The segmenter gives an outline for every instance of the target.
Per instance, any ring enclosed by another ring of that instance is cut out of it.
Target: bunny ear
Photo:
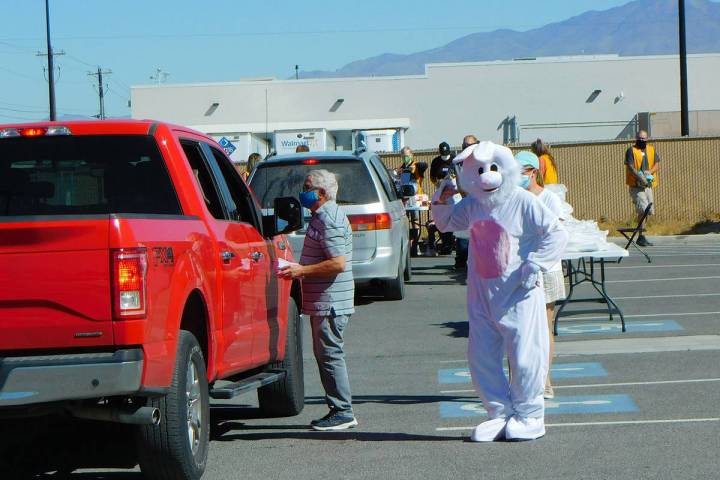
[[[453,162],[454,163],[460,163],[462,162],[469,157],[477,146],[477,144],[473,144],[464,149],[463,151],[454,157]]]

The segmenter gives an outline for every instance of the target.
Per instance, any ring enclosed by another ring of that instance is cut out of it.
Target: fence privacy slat
[[[682,221],[699,222],[720,212],[720,138],[716,137],[651,139],[662,160],[659,173],[659,186],[654,190],[657,221]],[[579,219],[590,219],[607,222],[633,222],[635,214],[625,181],[624,159],[625,151],[632,144],[628,141],[598,143],[559,144],[552,146],[552,152],[558,163],[559,179],[568,189],[568,201],[574,208],[574,216]],[[438,155],[436,151],[414,151],[416,161],[429,163]],[[398,154],[380,154],[387,167],[394,168],[400,166],[401,162]],[[431,196],[435,187],[430,183],[428,169],[423,186],[424,192]],[[530,148],[525,146],[511,146],[514,152]]]

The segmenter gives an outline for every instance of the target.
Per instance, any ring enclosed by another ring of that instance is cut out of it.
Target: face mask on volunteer
[[[317,193],[314,189],[310,191],[304,191],[299,194],[299,199],[302,206],[309,209],[319,200]]]
[[[519,185],[522,188],[527,190],[529,188],[530,184],[530,176],[522,174],[521,177]]]
[[[638,139],[636,142],[636,146],[641,149],[643,149],[645,148],[647,144],[647,140],[642,140]]]

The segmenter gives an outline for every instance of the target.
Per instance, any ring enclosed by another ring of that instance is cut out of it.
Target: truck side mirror
[[[278,197],[274,201],[272,214],[267,215],[263,215],[263,230],[266,237],[270,237],[295,231],[302,227],[302,208],[297,198],[291,197]]]

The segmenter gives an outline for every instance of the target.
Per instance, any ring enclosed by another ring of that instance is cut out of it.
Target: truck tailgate
[[[113,345],[110,273],[108,242],[109,216],[98,215],[90,219],[59,219],[51,221],[16,222],[10,221],[0,222],[0,350],[88,347],[88,346]]]

